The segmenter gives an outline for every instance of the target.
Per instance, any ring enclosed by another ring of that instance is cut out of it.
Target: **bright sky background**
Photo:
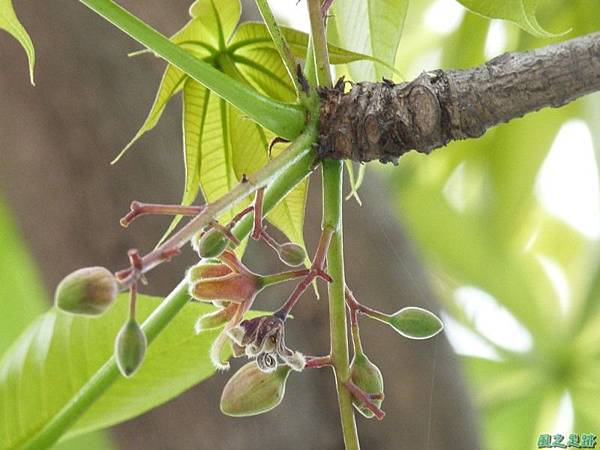
[[[587,124],[580,120],[571,120],[562,126],[543,165],[537,178],[535,192],[540,202],[547,211],[568,223],[591,240],[596,241],[600,238],[600,207],[599,180],[591,134]],[[455,291],[455,300],[473,321],[477,329],[486,339],[508,350],[525,353],[532,348],[532,338],[528,331],[503,307],[489,294],[473,286],[463,286]],[[457,353],[493,359],[499,358],[495,350],[476,334],[470,331],[445,313],[443,319],[446,326],[446,334]],[[466,10],[456,2],[445,0],[436,0],[426,12],[423,25],[435,33],[449,34],[459,26]],[[296,0],[278,0],[269,2],[276,13],[284,22],[295,28],[308,31],[308,21],[303,3],[297,5]],[[561,302],[560,309],[568,309],[570,300],[569,287],[562,269],[553,261],[539,254],[538,260],[550,278]],[[488,59],[504,53],[507,43],[506,23],[493,19],[486,39],[485,52]],[[566,391],[562,398],[553,430],[561,433],[572,428],[574,417],[571,397]],[[439,66],[440,52],[432,52],[417,59],[409,72],[410,76]],[[444,192],[453,206],[460,209],[461,201],[460,180],[454,180]],[[455,175],[461,178],[460,166]]]

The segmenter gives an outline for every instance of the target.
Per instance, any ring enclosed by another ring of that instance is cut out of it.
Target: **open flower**
[[[273,315],[268,316],[263,316],[241,322],[238,326],[229,329],[228,334],[234,343],[238,354],[244,353],[250,358],[256,358],[257,367],[262,371],[267,372],[275,371],[280,361],[297,371],[303,370],[305,363],[305,359],[302,353],[290,350],[285,344],[285,330],[284,321],[280,318]]]

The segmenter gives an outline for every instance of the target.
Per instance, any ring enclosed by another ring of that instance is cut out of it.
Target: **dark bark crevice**
[[[463,70],[437,70],[424,72],[411,82],[395,84],[387,80],[379,83],[366,82],[353,84],[350,92],[344,92],[344,83],[339,83],[334,89],[321,89],[320,154],[322,158],[347,159],[362,162],[377,160],[394,163],[405,153],[411,150],[427,153],[452,141],[480,137],[491,127],[546,107],[559,107],[584,95],[600,90],[600,31],[528,52],[506,53],[474,68]]]

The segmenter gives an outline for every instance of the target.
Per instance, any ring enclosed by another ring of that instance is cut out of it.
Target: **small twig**
[[[368,409],[373,413],[378,420],[382,420],[385,416],[385,412],[378,407],[373,401],[375,400],[379,400],[382,394],[369,394],[365,392],[359,387],[350,380],[349,380],[344,383],[344,385],[352,395]]]
[[[265,241],[268,245],[276,251],[278,251],[281,246],[271,235],[267,233],[266,229],[262,228],[260,238]]]
[[[306,363],[304,368],[316,368],[314,369],[320,368],[333,366],[332,365],[331,357],[328,354],[327,356],[315,357],[309,356],[305,358]]]
[[[194,216],[200,213],[205,207],[204,205],[200,206],[165,205],[161,204],[144,203],[137,201],[133,201],[130,206],[130,211],[124,217],[120,219],[120,224],[124,227],[128,227],[134,220],[143,215],[151,214],[156,215],[173,215]]]
[[[263,230],[263,208],[264,194],[265,188],[261,188],[256,191],[255,196],[254,207],[253,205],[254,213],[254,226],[252,234],[252,239],[257,240],[261,238],[261,234]]]
[[[332,228],[326,227],[322,232],[319,244],[312,264],[307,275],[298,284],[285,303],[274,315],[275,315],[285,320],[301,296],[316,278],[320,278],[328,282],[334,281],[325,271],[327,252],[329,248],[331,241],[334,232]]]
[[[351,312],[351,317],[353,312],[362,314],[385,323],[388,323],[389,319],[389,315],[382,312],[369,307],[358,302],[350,289],[346,285],[345,290],[345,295],[346,303]]]

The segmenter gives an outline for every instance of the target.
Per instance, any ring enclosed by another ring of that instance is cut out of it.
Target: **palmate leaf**
[[[244,116],[238,111],[177,69],[169,66],[165,72],[153,106],[146,120],[125,151],[140,137],[156,125],[169,99],[183,90],[183,127],[186,176],[182,205],[190,205],[201,191],[206,201],[210,202],[232,189],[246,175],[251,175],[268,162],[268,144],[275,136]],[[292,85],[264,24],[254,23],[241,24],[233,34],[240,13],[238,1],[198,0],[190,9],[192,19],[171,40],[236,79],[277,100],[292,102],[297,98]],[[307,181],[303,181],[282,200],[267,216],[267,220],[277,227],[292,241],[304,246],[302,234]],[[308,41],[307,34],[284,27],[283,31],[296,58],[304,57]],[[330,45],[331,60],[334,64],[374,58]],[[181,218],[175,218],[166,234],[173,230]],[[233,215],[229,214],[220,219],[227,222]]]
[[[523,29],[533,35],[540,37],[551,37],[561,35],[549,32],[542,27],[538,22],[536,15],[539,0],[505,0],[501,1],[493,0],[456,0],[470,10],[485,17],[501,19],[507,20],[515,23]]]
[[[63,313],[54,308],[41,316],[27,329],[6,353],[0,363],[0,449],[17,449],[51,419],[112,354],[114,338],[127,315],[128,301],[123,294],[109,312],[99,318],[91,318]],[[103,428],[136,416],[176,396],[214,373],[208,354],[210,346],[219,330],[206,331],[196,335],[192,329],[198,316],[215,309],[209,304],[189,303],[149,348],[141,369],[130,379],[119,379],[80,419],[69,431],[65,438],[93,430]],[[162,299],[142,295],[138,302],[139,319],[143,321],[157,306]]]
[[[35,50],[30,37],[25,29],[17,17],[12,4],[12,0],[0,0],[0,28],[11,34],[21,45],[25,51],[28,59],[30,78],[31,83],[34,84]]]
[[[365,0],[361,1],[347,0],[335,0],[333,8],[337,38],[337,44],[344,48],[370,55],[382,61],[390,67],[393,67],[408,7],[408,0]],[[392,77],[392,70],[370,62],[362,62],[348,66],[351,78],[356,81],[374,81]]]

